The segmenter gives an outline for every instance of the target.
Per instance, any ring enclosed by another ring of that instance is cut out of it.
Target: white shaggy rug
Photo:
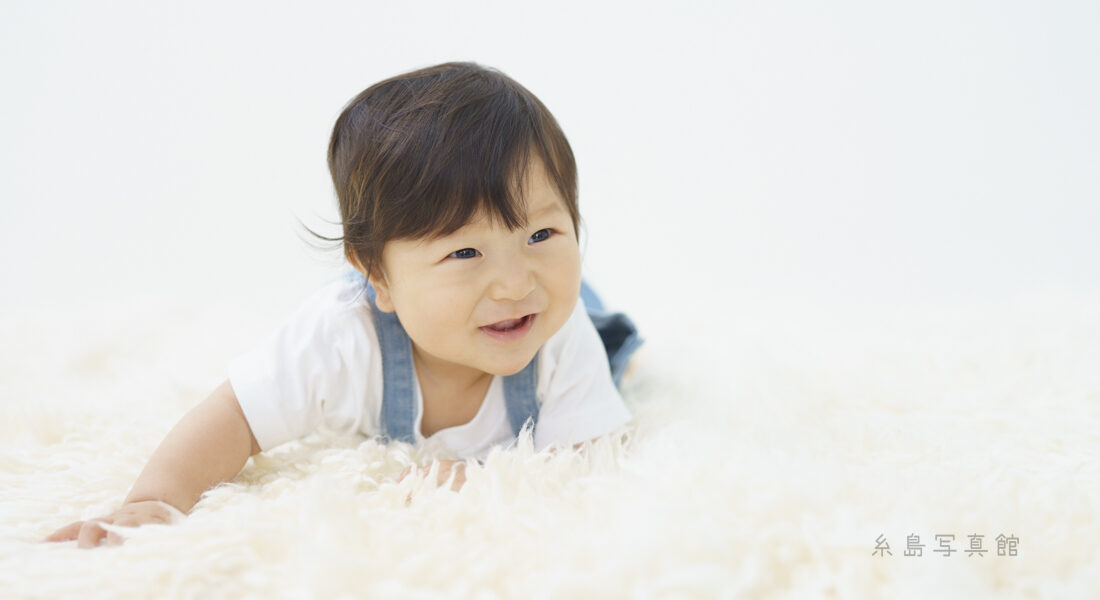
[[[493,455],[483,467],[471,467],[461,492],[437,486],[427,474],[395,481],[407,464],[431,462],[432,448],[383,447],[366,438],[334,439],[324,432],[255,457],[232,483],[210,490],[181,525],[140,528],[123,546],[79,551],[74,543],[38,543],[49,532],[73,520],[101,515],[118,506],[153,449],[179,417],[225,378],[225,362],[263,336],[280,315],[257,315],[255,305],[194,306],[162,299],[3,315],[0,336],[0,598],[256,597],[491,598],[1090,598],[1100,593],[1100,297],[1048,296],[1005,302],[836,311],[790,307],[742,307],[649,328],[623,393],[636,418],[624,433],[595,443],[585,453],[533,454],[529,445]],[[919,536],[921,556],[905,556],[909,535]],[[953,535],[952,554],[940,553],[939,535]],[[985,553],[965,553],[980,541]]]

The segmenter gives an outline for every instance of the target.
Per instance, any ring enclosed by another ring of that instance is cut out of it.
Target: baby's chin
[[[531,353],[524,353],[515,357],[511,357],[480,366],[480,369],[487,373],[498,376],[504,377],[516,374],[523,370],[534,358],[537,353],[537,348],[536,351]]]

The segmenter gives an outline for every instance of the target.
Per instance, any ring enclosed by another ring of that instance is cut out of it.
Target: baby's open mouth
[[[505,332],[514,330],[522,327],[535,315],[524,315],[526,316],[516,319],[510,319],[502,321],[486,326],[485,328],[500,332]]]

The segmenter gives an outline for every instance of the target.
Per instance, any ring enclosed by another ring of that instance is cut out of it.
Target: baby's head
[[[417,364],[439,376],[461,378],[478,372],[505,375],[522,370],[546,340],[563,326],[575,307],[580,287],[576,169],[571,148],[552,115],[534,95],[502,73],[470,63],[448,63],[389,78],[364,90],[345,107],[334,128],[327,156],[341,211],[345,256],[372,283],[379,310],[396,313],[411,339]]]

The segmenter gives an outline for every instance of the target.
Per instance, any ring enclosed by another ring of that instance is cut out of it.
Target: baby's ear
[[[389,288],[384,276],[380,276],[371,274],[368,278],[369,283],[376,293],[375,304],[380,311],[384,312],[394,312],[395,310],[389,292]]]

